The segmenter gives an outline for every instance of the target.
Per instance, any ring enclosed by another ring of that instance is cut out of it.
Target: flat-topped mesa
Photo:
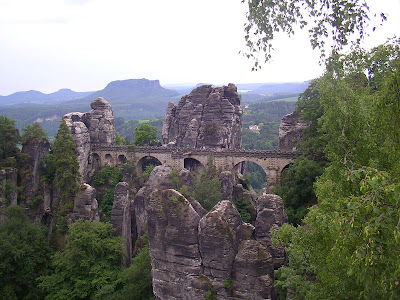
[[[235,84],[230,84],[226,86],[213,88],[211,85],[203,85],[194,89],[189,95],[182,97],[177,106],[169,102],[164,120],[162,132],[162,136],[164,144],[172,144],[176,146],[195,149],[221,149],[225,148],[232,149],[241,149],[242,141],[242,117],[243,111],[240,105],[240,100]]]

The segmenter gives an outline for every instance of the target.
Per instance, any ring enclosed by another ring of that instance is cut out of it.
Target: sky
[[[274,42],[273,61],[262,66],[262,71],[252,72],[253,62],[238,53],[245,48],[244,31],[246,5],[237,0],[66,0],[0,0],[0,95],[8,95],[18,91],[37,90],[49,94],[63,88],[69,88],[75,91],[93,91],[103,89],[110,81],[143,78],[160,81],[161,85],[192,83],[210,83],[218,85],[233,83],[300,82],[321,76],[323,69],[319,64],[319,52],[311,50],[306,33],[298,33],[290,38],[280,34]],[[366,48],[379,45],[395,34],[400,35],[400,0],[370,0],[371,11],[384,11],[389,18],[383,27],[379,26],[372,36],[365,41]]]

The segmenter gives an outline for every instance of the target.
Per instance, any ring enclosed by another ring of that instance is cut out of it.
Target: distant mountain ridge
[[[45,104],[49,105],[58,104],[67,101],[81,98],[89,95],[94,92],[76,92],[69,89],[61,89],[58,91],[53,93],[47,94],[34,90],[18,92],[12,94],[7,96],[0,96],[0,105],[12,105],[28,103],[31,104]]]
[[[87,103],[91,103],[95,98],[101,97],[107,100],[111,105],[116,104],[126,104],[135,103],[143,101],[148,102],[154,100],[158,100],[180,96],[177,91],[172,90],[161,87],[159,80],[135,79],[130,79],[126,80],[119,80],[110,82],[104,89],[96,92],[86,97],[73,101],[69,101],[68,104],[80,103],[78,104]]]

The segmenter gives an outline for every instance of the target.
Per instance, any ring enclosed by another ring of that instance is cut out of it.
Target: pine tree
[[[74,197],[79,187],[79,178],[80,180],[79,166],[75,150],[75,143],[72,135],[64,119],[63,119],[60,124],[56,137],[54,145],[54,159],[56,171],[56,184],[59,195],[60,202],[63,208],[62,212],[65,213],[72,209]]]

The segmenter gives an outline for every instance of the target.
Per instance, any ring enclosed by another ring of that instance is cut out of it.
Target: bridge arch
[[[118,160],[118,164],[122,165],[126,163],[127,159],[127,158],[124,154],[120,154],[117,159]]]
[[[205,169],[203,164],[198,160],[194,158],[190,157],[186,157],[185,159],[184,157],[184,168],[190,171],[198,172],[202,172]]]
[[[107,153],[107,155],[106,153],[104,159],[104,163],[105,165],[109,165],[113,166],[114,164],[114,160],[111,154]]]
[[[144,156],[140,159],[139,160],[137,164],[137,170],[141,173],[145,170],[147,166],[151,165],[155,166],[162,165],[161,161],[157,158],[153,156],[149,155],[145,156]]]
[[[267,177],[267,173],[261,165],[257,163],[250,160],[243,160],[235,165],[232,169],[232,173],[248,174],[250,178],[251,184],[254,190],[258,193],[266,189],[269,183]]]

